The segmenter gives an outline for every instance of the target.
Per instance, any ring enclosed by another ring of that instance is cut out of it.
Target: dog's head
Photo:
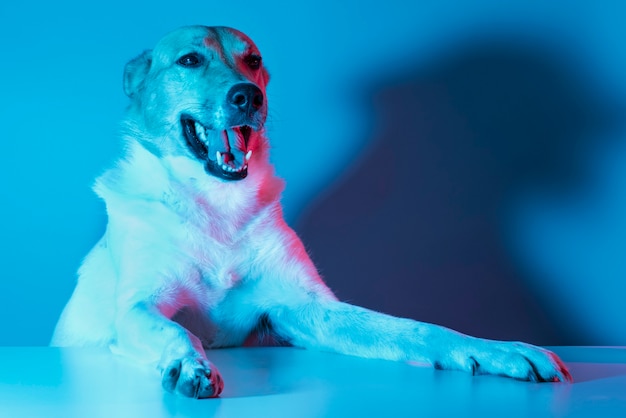
[[[140,124],[139,129],[148,134],[142,136],[142,142],[154,153],[160,155],[189,156],[204,165],[207,173],[224,180],[239,180],[245,178],[248,172],[248,163],[252,153],[260,144],[267,113],[266,88],[269,78],[256,45],[244,34],[232,28],[193,26],[179,29],[162,38],[153,50],[146,51],[126,65],[124,76],[124,91],[131,99],[130,113],[134,124]]]

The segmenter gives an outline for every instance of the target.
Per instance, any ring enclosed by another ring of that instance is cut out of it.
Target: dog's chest
[[[223,218],[219,219],[213,216],[196,216],[196,217],[180,219],[181,229],[177,240],[184,249],[188,267],[197,272],[200,284],[208,290],[215,291],[225,291],[240,284],[249,273],[250,261],[254,257],[248,244],[246,225],[238,225]]]
[[[251,275],[256,257],[255,237],[258,225],[266,223],[255,204],[238,199],[230,200],[225,196],[216,203],[217,195],[212,195],[212,202],[203,195],[182,187],[175,187],[163,192],[158,199],[130,206],[127,202],[118,210],[126,217],[130,213],[134,223],[141,224],[150,232],[146,238],[152,247],[164,247],[159,252],[165,259],[155,261],[165,269],[166,276],[170,276],[174,289],[184,289],[189,298],[195,299],[206,308],[220,303],[231,288],[240,287]]]

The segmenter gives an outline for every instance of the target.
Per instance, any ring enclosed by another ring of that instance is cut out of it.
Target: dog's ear
[[[147,50],[126,64],[124,71],[123,85],[125,94],[132,98],[138,91],[148,72],[149,71],[152,59],[152,50]]]

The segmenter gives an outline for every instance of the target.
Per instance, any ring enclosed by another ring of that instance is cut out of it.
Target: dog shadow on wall
[[[584,344],[589,342],[569,324],[561,324],[546,310],[549,300],[542,300],[529,286],[507,250],[505,228],[507,206],[516,193],[530,187],[540,187],[553,192],[568,192],[584,178],[578,159],[587,142],[611,126],[611,122],[582,81],[547,51],[504,43],[463,49],[429,67],[375,86],[365,100],[372,107],[375,128],[365,155],[304,213],[295,226],[325,279],[340,299],[391,314],[437,323],[467,333],[491,338],[523,340],[540,344]]]

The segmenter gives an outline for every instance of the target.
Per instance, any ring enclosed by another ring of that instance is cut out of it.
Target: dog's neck
[[[127,138],[126,155],[114,166],[97,179],[93,190],[108,203],[122,196],[124,201],[144,201],[159,202],[189,219],[203,219],[209,223],[218,218],[222,220],[229,219],[228,225],[242,225],[269,206],[279,207],[279,199],[285,183],[275,175],[266,152],[257,152],[250,163],[250,170],[247,178],[237,181],[226,181],[213,177],[207,173],[199,162],[188,157],[178,156],[157,157],[138,141]],[[194,211],[196,216],[188,216]]]

